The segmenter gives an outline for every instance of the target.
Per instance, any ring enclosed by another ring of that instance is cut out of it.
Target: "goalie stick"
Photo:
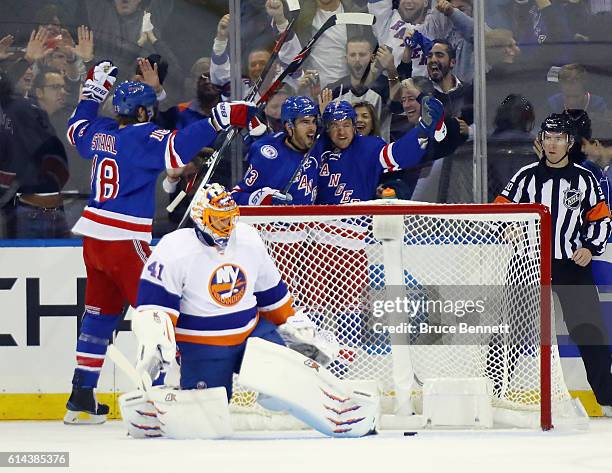
[[[271,55],[259,77],[253,83],[245,99],[248,102],[252,102],[257,95],[261,87],[278,56],[282,47],[285,43],[292,29],[295,22],[299,16],[300,8],[299,0],[286,0],[287,5],[290,13],[290,19],[288,24],[284,31],[280,34],[275,42]],[[185,190],[181,190],[172,202],[166,208],[168,212],[173,212],[186,196],[201,175],[201,171],[206,164],[207,172],[203,181],[208,182],[218,163],[218,162],[237,134],[237,129],[232,127],[225,135],[222,145],[207,160],[186,186]],[[179,224],[179,228],[182,226],[183,218]],[[212,169],[211,173],[207,171]]]
[[[119,349],[114,344],[108,345],[107,354],[109,357],[121,371],[123,371],[137,387],[137,388],[146,392],[153,385],[150,377],[147,372],[141,376],[136,369]]]
[[[257,104],[261,111],[272,95],[280,86],[285,78],[290,74],[296,72],[303,63],[309,56],[317,40],[330,28],[338,24],[347,24],[371,26],[376,22],[374,15],[365,13],[342,13],[333,15],[324,23],[307,44],[294,58],[290,63],[269,87],[267,91],[260,98]],[[209,166],[205,176],[200,183],[195,194],[206,185],[218,163],[222,154],[229,145],[229,142],[237,132],[233,128],[228,134],[220,148],[213,154],[209,160]],[[180,221],[178,228],[182,228],[187,220],[191,203]],[[182,199],[177,202],[178,196],[171,205],[174,204],[173,210]]]

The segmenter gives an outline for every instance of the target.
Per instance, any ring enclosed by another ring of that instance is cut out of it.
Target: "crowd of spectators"
[[[80,85],[92,63],[109,58],[119,67],[119,80],[140,80],[154,87],[159,102],[158,125],[178,129],[210,113],[218,101],[230,98],[230,19],[227,0],[5,0],[0,8],[3,14],[0,33],[0,238],[70,237],[69,230],[84,205],[89,182],[89,163],[79,158],[64,138],[67,120],[78,101]],[[310,95],[324,107],[330,100],[347,100],[355,107],[357,133],[377,135],[392,142],[418,121],[421,95],[433,95],[444,104],[448,129],[454,138],[452,150],[436,148],[430,152],[447,158],[426,160],[420,169],[385,177],[381,184],[393,186],[401,197],[440,201],[440,195],[430,191],[441,186],[467,186],[463,201],[470,201],[471,177],[465,172],[465,183],[441,178],[450,161],[471,160],[471,142],[476,132],[474,121],[474,25],[472,0],[301,0],[301,13],[262,90],[308,41],[315,31],[334,13],[369,12],[377,16],[375,26],[337,25],[322,36],[301,68],[269,99],[261,118],[270,132],[281,132],[280,108],[287,96]],[[604,169],[610,163],[605,144],[612,132],[607,103],[610,97],[612,0],[494,0],[486,2],[485,37],[487,96],[487,133],[490,137],[489,167],[498,163],[504,177],[524,164],[522,158],[512,164],[513,150],[531,150],[537,125],[548,113],[580,108],[589,115],[595,140],[585,141],[585,157]],[[241,98],[259,78],[278,34],[287,28],[289,14],[282,0],[242,0],[240,14],[243,89],[233,95]],[[229,186],[243,177],[232,175],[229,159],[225,159],[215,179]],[[180,209],[168,219],[175,223],[185,209]],[[161,205],[157,217],[168,217]],[[490,188],[500,185],[496,179],[489,180]],[[212,153],[205,148],[199,162]],[[111,115],[113,107],[105,106],[103,113]],[[28,225],[33,219],[46,225]],[[502,189],[489,189],[494,196]]]

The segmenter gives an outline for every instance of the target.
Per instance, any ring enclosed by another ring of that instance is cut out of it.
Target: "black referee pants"
[[[597,291],[593,280],[591,264],[581,267],[570,260],[552,260],[552,288],[559,298],[565,322],[571,339],[577,346],[584,364],[588,381],[600,405],[612,405],[612,375],[611,371],[612,355],[610,350],[607,332],[603,319]]]

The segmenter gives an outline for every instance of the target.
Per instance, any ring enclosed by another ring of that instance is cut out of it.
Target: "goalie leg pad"
[[[285,410],[300,420],[323,434],[335,437],[361,437],[374,431],[379,414],[380,395],[374,385],[371,389],[352,389],[348,384],[337,378],[318,363],[289,348],[251,337],[248,341],[238,380],[240,384],[262,393],[261,403],[264,407],[274,410]]]
[[[230,417],[226,391],[224,387],[190,390],[181,390],[164,387],[155,387],[147,392],[157,411],[157,417],[160,423],[160,429],[165,437],[177,439],[216,439],[229,437],[233,434]]]
[[[154,403],[149,400],[146,392],[141,390],[137,390],[123,394],[119,398],[119,405],[124,425],[127,429],[130,436],[134,438],[143,438],[162,437],[161,426]]]

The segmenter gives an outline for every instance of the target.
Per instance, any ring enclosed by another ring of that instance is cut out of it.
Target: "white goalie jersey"
[[[285,323],[287,318],[293,314],[292,299],[260,236],[251,226],[239,222],[231,236],[226,250],[222,253],[200,242],[193,229],[181,229],[163,237],[155,248],[143,270],[139,291],[138,310],[162,310],[170,314],[176,326],[176,341],[224,346],[241,344],[253,330],[261,316],[278,325]]]

